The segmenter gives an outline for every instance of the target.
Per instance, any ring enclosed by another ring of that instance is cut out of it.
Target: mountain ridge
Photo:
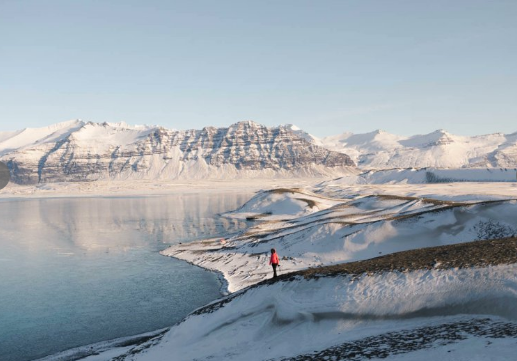
[[[509,134],[497,133],[473,136],[460,136],[451,134],[442,128],[431,133],[411,136],[399,136],[380,130],[362,134],[344,133],[340,135],[316,139],[316,143],[330,150],[338,151],[348,154],[360,168],[367,169],[420,168],[430,167],[441,168],[512,168],[517,167],[517,132]]]
[[[15,183],[24,184],[77,181],[153,179],[225,179],[263,177],[332,176],[345,173],[356,165],[346,154],[328,150],[297,135],[291,126],[267,127],[251,121],[235,123],[226,128],[206,127],[200,130],[171,130],[158,126],[130,126],[124,123],[95,123],[76,120],[41,128],[23,130],[19,132],[0,134],[0,159],[6,163],[11,171],[11,178]]]
[[[509,134],[497,133],[473,136],[458,136],[441,129],[430,133],[411,136],[399,136],[380,129],[361,134],[346,132],[339,135],[318,138],[292,124],[268,127],[250,120],[238,122],[227,127],[206,126],[201,129],[177,130],[155,125],[130,125],[124,122],[112,123],[97,123],[76,119],[40,128],[26,128],[16,131],[0,132],[0,159],[9,165],[13,182],[21,184],[32,184],[49,182],[148,179],[222,179],[274,177],[321,176],[338,176],[350,173],[355,165],[362,169],[427,168],[517,168],[517,132]]]

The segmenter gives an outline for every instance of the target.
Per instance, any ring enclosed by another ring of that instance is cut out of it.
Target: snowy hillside
[[[355,165],[347,155],[325,149],[308,141],[294,126],[284,126],[269,128],[249,121],[237,123],[227,128],[206,127],[200,130],[175,131],[153,126],[130,126],[124,123],[99,123],[72,121],[37,129],[25,129],[21,131],[0,133],[0,159],[10,167],[12,181],[19,184],[29,184],[53,182],[107,180],[127,180],[214,179],[225,179],[263,177],[332,176],[346,173]]]
[[[507,320],[517,321],[517,310],[513,305],[517,287],[516,264],[484,267],[452,269],[413,269],[403,272],[381,272],[373,274],[334,274],[322,268],[318,277],[295,276],[281,278],[280,282],[267,282],[197,311],[164,335],[161,343],[138,355],[127,354],[126,360],[154,361],[170,359],[179,361],[196,360],[357,360],[391,357],[423,350],[444,348],[456,350],[449,360],[457,360],[468,355],[470,360],[485,360],[488,355],[497,355],[499,360],[510,360],[513,351],[499,345],[515,345],[517,334],[517,324]],[[476,341],[488,347],[474,355],[462,346],[465,340]],[[433,360],[424,354],[422,360]],[[492,283],[486,281],[492,279],[501,281]]]
[[[159,361],[166,360],[183,361],[200,360],[298,361],[386,359],[391,360],[435,360],[437,354],[443,355],[440,360],[513,360],[517,338],[517,310],[515,306],[517,258],[512,250],[517,246],[517,239],[503,241],[481,242],[400,253],[392,257],[382,257],[374,260],[351,263],[343,267],[324,267],[279,277],[278,281],[268,280],[214,302],[193,312],[182,321],[167,330],[75,349],[43,359],[47,361],[83,360],[90,361]],[[461,262],[488,253],[483,262]]]
[[[428,167],[443,168],[479,167],[484,168],[517,168],[517,133],[507,134],[499,133],[469,137],[453,135],[443,130],[438,130],[429,134],[406,137],[394,135],[380,130],[364,134],[345,133],[341,135],[315,139],[315,143],[323,146],[329,149],[349,154],[359,167],[367,169],[418,168]]]
[[[231,295],[196,311],[160,338],[156,345],[141,354],[126,352],[123,359],[156,361],[172,354],[176,360],[324,360],[386,358],[395,360],[399,358],[429,360],[429,355],[445,354],[444,360],[483,360],[492,355],[501,360],[511,360],[517,336],[517,310],[515,306],[517,257],[515,251],[517,245],[516,234],[517,200],[506,199],[478,202],[475,194],[470,201],[459,202],[418,197],[373,195],[349,193],[345,187],[338,198],[315,193],[308,189],[277,189],[259,193],[236,211],[228,213],[227,217],[259,220],[257,224],[241,234],[225,240],[215,239],[174,246],[162,252],[223,274]],[[269,248],[276,248],[280,256],[280,280],[272,280],[268,258]],[[449,194],[450,198],[469,198],[468,194]],[[482,343],[485,347],[472,352],[472,344]],[[441,195],[447,198],[448,190]]]
[[[228,214],[232,218],[260,219],[267,222],[260,222],[241,235],[222,242],[216,239],[174,246],[161,253],[185,260],[202,267],[221,272],[229,283],[228,290],[234,292],[270,277],[270,268],[267,263],[269,248],[276,248],[280,255],[288,255],[288,259],[283,260],[281,268],[283,273],[312,267],[367,259],[390,253],[418,248],[468,242],[478,239],[492,239],[517,235],[517,226],[513,223],[517,216],[517,200],[492,201],[477,203],[446,201],[431,199],[396,196],[357,196],[350,199],[329,199],[307,191],[283,189],[283,190],[260,193],[239,210]],[[490,223],[497,218],[497,224]]]

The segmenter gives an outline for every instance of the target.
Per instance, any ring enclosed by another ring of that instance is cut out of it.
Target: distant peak
[[[131,126],[125,122],[123,121],[119,121],[121,122],[108,122],[104,123],[106,124],[112,127],[114,127],[129,128],[133,126]]]
[[[381,129],[378,129],[371,132],[362,134],[362,136],[369,136],[373,138],[374,138],[378,135],[387,135],[391,134],[386,131]],[[361,134],[357,134],[360,136],[361,136]]]
[[[285,126],[286,128],[294,131],[298,131],[303,130],[297,126],[293,124],[285,124]]]
[[[243,121],[240,121],[231,125],[229,128],[249,127],[262,127],[262,125],[251,120],[247,120]]]
[[[58,129],[72,126],[77,125],[83,125],[86,123],[85,122],[79,119],[72,119],[74,120],[70,120],[56,123],[43,127],[26,127],[21,130],[23,131],[27,130],[46,129]]]
[[[303,130],[297,126],[293,124],[286,124],[279,126],[283,129],[292,133],[297,136],[302,138],[312,143],[315,142],[319,144],[322,142],[318,139],[318,138],[307,132]]]
[[[448,136],[452,134],[447,131],[443,129],[439,129],[430,134],[446,135]]]
[[[65,126],[69,125],[84,124],[85,122],[83,120],[79,119],[74,119],[66,121],[65,121],[54,124],[54,126]]]
[[[131,125],[123,121],[117,122],[106,122],[106,121],[101,123],[97,122],[88,121],[88,122],[82,124],[92,127],[99,127],[119,129],[135,130],[139,130],[154,129],[159,128],[158,126],[154,125]]]

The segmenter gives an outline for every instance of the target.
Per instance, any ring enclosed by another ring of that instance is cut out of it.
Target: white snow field
[[[20,151],[26,151],[41,147],[41,149],[50,148],[57,142],[64,140],[73,133],[74,140],[84,147],[91,147],[93,153],[94,152],[114,145],[127,146],[146,136],[158,126],[137,125],[133,126],[123,122],[115,123],[105,123],[101,124],[77,120],[71,120],[65,122],[57,123],[46,127],[36,128],[25,128],[21,130],[10,132],[0,132],[0,155],[6,154],[15,150]]]
[[[149,196],[156,196],[169,194],[188,193],[224,192],[247,191],[258,191],[267,188],[271,188],[291,186],[306,186],[314,183],[314,178],[302,178],[286,179],[280,178],[266,179],[260,178],[256,179],[238,180],[176,180],[166,181],[138,180],[116,181],[74,182],[44,183],[34,185],[18,185],[10,182],[4,189],[0,190],[0,198],[32,198],[94,196],[126,196],[130,195]]]

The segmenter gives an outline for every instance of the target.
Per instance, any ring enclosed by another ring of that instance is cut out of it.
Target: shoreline
[[[454,244],[414,249],[392,253],[369,259],[317,267],[313,267],[281,274],[276,279],[269,278],[242,289],[237,290],[220,299],[214,301],[191,312],[191,314],[201,314],[209,312],[222,306],[241,294],[260,286],[273,284],[279,282],[290,282],[295,279],[314,280],[322,278],[343,277],[348,278],[353,282],[363,277],[369,277],[392,273],[397,273],[401,274],[415,272],[462,270],[479,270],[494,267],[517,265],[517,253],[512,251],[517,250],[517,237],[509,237],[504,239],[484,240],[478,240]],[[173,256],[168,256],[177,259],[184,260]]]
[[[515,265],[517,255],[511,255],[510,259],[487,264],[486,260],[477,264],[460,265],[455,263],[462,261],[456,259],[459,255],[465,257],[472,252],[477,254],[480,250],[495,246],[500,248],[499,255],[508,255],[507,249],[515,249],[517,242],[516,238],[502,240],[482,241],[477,241],[460,244],[405,251],[372,259],[345,264],[305,270],[282,275],[277,279],[269,279],[247,288],[230,293],[194,310],[182,319],[169,327],[141,334],[133,335],[82,346],[67,350],[34,361],[77,361],[81,360],[94,361],[104,361],[113,357],[121,357],[134,355],[159,343],[171,328],[184,322],[186,318],[192,315],[200,315],[213,312],[242,294],[259,286],[277,283],[290,282],[300,277],[306,280],[323,277],[346,277],[357,280],[363,277],[371,277],[380,276],[385,273],[409,273],[428,270],[443,271],[453,270],[457,268],[474,271]],[[325,355],[338,348],[340,353],[346,351],[346,346],[364,342],[360,339],[318,351],[313,354],[299,355],[304,360],[315,360],[314,357]],[[473,326],[479,320],[487,321],[500,319],[505,320],[499,316],[492,315],[484,317],[478,314],[477,318],[465,317],[465,321],[474,321]],[[359,268],[380,261],[380,269],[372,271],[362,269],[359,273],[346,268]],[[416,265],[411,262],[417,259],[420,252],[427,255],[422,265]],[[402,257],[404,260],[402,269],[398,266],[393,267],[392,262],[399,263]],[[404,258],[405,254],[411,254],[409,261],[412,266],[408,267]],[[441,261],[439,265],[432,264],[431,259],[436,260],[437,258]],[[294,360],[294,358],[287,358],[284,360]],[[337,266],[345,269],[336,269]],[[209,269],[205,271],[216,272]],[[509,326],[512,322],[506,322]],[[385,337],[381,333],[380,338]]]
[[[77,361],[97,356],[101,356],[105,353],[119,349],[120,355],[127,350],[146,343],[154,341],[158,338],[161,339],[166,332],[168,332],[173,325],[169,327],[160,329],[139,334],[117,338],[109,340],[101,341],[95,343],[77,347],[39,358],[33,361]]]
[[[187,260],[167,255],[162,252],[166,251],[169,247],[168,247],[158,253],[162,256],[169,258],[173,258],[191,265],[210,273],[213,273],[217,278],[220,285],[220,290],[221,297],[225,297],[232,293],[229,289],[229,281],[225,278],[224,273],[219,270],[211,269],[204,267],[200,265]],[[212,240],[219,239],[220,238],[212,238]],[[216,301],[217,299],[209,303],[209,304]],[[197,241],[193,241],[188,243],[197,242]],[[205,306],[201,306],[201,308]],[[196,310],[192,311],[193,312]]]
[[[103,181],[60,183],[45,183],[33,185],[21,185],[10,183],[4,188],[0,190],[0,201],[15,199],[57,198],[104,197],[156,197],[170,194],[183,193],[230,192],[241,191],[253,192],[278,188],[309,188],[320,195],[335,198],[344,192],[349,194],[378,195],[400,195],[438,199],[447,198],[451,200],[461,201],[468,198],[476,201],[492,199],[500,199],[517,198],[517,182],[464,182],[442,183],[412,184],[399,183],[391,184],[339,184],[335,179],[323,178],[279,178],[275,179],[267,178],[219,180],[193,180],[188,182],[176,180],[168,181]]]
[[[186,194],[191,193],[224,192],[246,191],[250,192],[279,187],[292,186],[305,187],[320,182],[329,178],[293,178],[263,179],[262,178],[241,180],[193,180],[188,182],[184,181],[133,181],[129,182],[121,181],[109,181],[46,183],[31,185],[21,185],[10,183],[4,188],[0,190],[0,201],[11,199],[59,198],[106,197],[156,197],[171,194],[182,193]]]

